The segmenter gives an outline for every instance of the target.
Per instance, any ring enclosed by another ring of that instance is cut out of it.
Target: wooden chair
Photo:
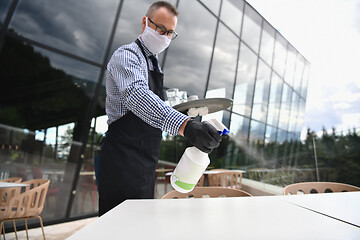
[[[289,185],[284,188],[283,193],[285,195],[307,194],[316,193],[323,193],[338,192],[359,191],[360,191],[360,188],[358,187],[346,184],[333,182],[305,182],[301,183],[297,183]]]
[[[0,211],[2,211],[3,207],[3,206],[7,206],[11,198],[15,196],[15,194],[19,194],[21,189],[20,187],[12,187],[7,188],[1,188],[0,191]],[[19,183],[22,181],[22,178],[18,177],[12,177],[14,178],[9,178],[1,180],[0,181],[0,182]]]
[[[22,178],[18,177],[11,177],[13,178],[9,178],[1,180],[0,181],[1,182],[5,182],[16,183],[20,183],[22,180]]]
[[[30,186],[24,187],[26,191],[16,194],[6,201],[9,202],[5,205],[1,205],[0,210],[1,227],[0,228],[5,240],[5,230],[4,223],[8,221],[13,222],[14,230],[16,238],[17,240],[16,220],[25,220],[25,225],[27,238],[28,240],[28,231],[27,220],[33,218],[38,218],[40,222],[43,236],[43,240],[45,237],[42,219],[40,215],[43,209],[46,196],[50,181],[46,179],[36,179],[32,180],[26,181],[22,183]]]
[[[226,169],[214,169],[210,171],[221,171],[221,172],[214,174],[208,174],[208,178],[209,186],[222,187],[232,188],[237,189],[241,189],[242,173],[238,172],[233,172]]]
[[[196,186],[199,187],[203,187],[204,186],[205,178],[204,173],[200,178]]]
[[[192,192],[186,193],[181,193],[174,190],[164,195],[161,199],[166,199],[187,198],[203,198],[208,197],[212,198],[217,197],[247,197],[252,196],[252,195],[244,191],[237,189],[226,188],[220,187],[195,187]]]

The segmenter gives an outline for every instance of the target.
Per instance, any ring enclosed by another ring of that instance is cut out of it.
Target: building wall
[[[97,199],[92,176],[83,175],[93,169],[94,151],[99,148],[98,137],[106,131],[106,118],[104,108],[105,93],[104,86],[107,61],[119,46],[134,41],[141,32],[141,20],[152,1],[145,0],[61,1],[34,0],[30,1],[2,0],[0,4],[0,72],[2,86],[0,92],[0,149],[1,177],[20,175],[25,179],[35,178],[37,170],[42,169],[42,176],[52,179],[52,192],[44,212],[45,222],[92,214],[97,210]],[[179,36],[159,58],[166,77],[165,88],[176,88],[187,91],[188,95],[197,95],[201,97],[224,97],[233,99],[232,108],[206,116],[202,119],[217,118],[230,128],[232,138],[223,141],[222,146],[210,156],[213,166],[250,168],[258,166],[235,150],[236,144],[253,148],[257,144],[268,144],[299,140],[304,116],[310,64],[279,32],[245,1],[223,0],[205,0],[199,1],[171,0],[180,12],[177,29]],[[186,144],[182,138],[164,135],[161,159],[170,162],[177,162]]]

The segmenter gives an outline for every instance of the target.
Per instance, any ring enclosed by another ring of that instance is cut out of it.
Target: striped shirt
[[[134,113],[138,117],[153,127],[158,128],[173,135],[177,135],[180,127],[188,117],[169,106],[150,90],[148,84],[148,70],[147,63],[138,45],[134,41],[130,44],[122,46],[114,52],[107,66],[106,87],[106,103],[105,107],[108,118],[107,122],[109,125],[123,116],[130,111]],[[152,54],[144,45],[140,37],[138,37],[148,58]],[[148,60],[150,69],[153,70],[152,62]]]

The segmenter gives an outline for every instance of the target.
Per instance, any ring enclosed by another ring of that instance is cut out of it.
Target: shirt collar
[[[150,51],[145,45],[143,41],[140,36],[138,38],[140,42],[143,47],[144,51],[147,56],[148,57],[152,55],[156,57],[157,59],[157,54],[155,55],[150,52]]]

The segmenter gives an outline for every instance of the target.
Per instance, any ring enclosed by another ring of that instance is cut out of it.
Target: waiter
[[[198,122],[166,105],[164,101],[163,80],[163,74],[157,61],[158,54],[167,48],[171,41],[175,39],[177,35],[176,30],[178,10],[166,1],[159,1],[152,4],[142,21],[142,32],[135,42],[122,46],[115,51],[107,65],[106,92],[106,111],[108,118],[108,131],[102,148],[99,179],[99,212],[100,216],[127,199],[142,199],[154,197],[155,176],[163,130],[173,135],[181,135],[188,139],[190,143],[206,153],[210,153],[212,149],[219,146],[221,137],[211,125],[205,122]]]

